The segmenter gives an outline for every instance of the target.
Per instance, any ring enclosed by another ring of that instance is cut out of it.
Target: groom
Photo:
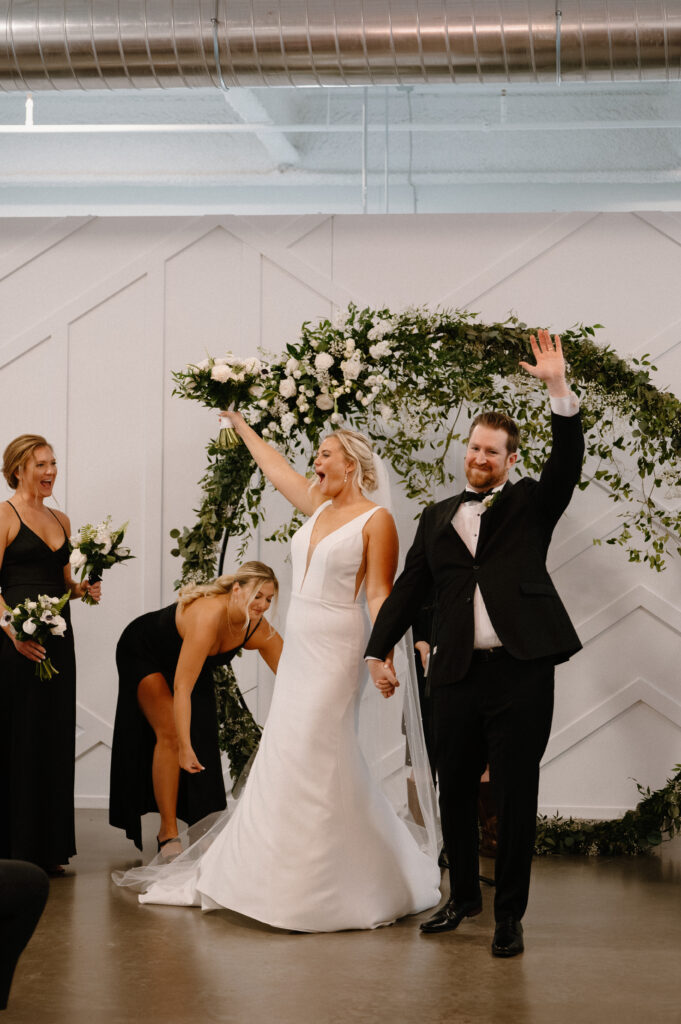
[[[464,461],[469,490],[425,508],[403,570],[379,612],[365,653],[374,683],[385,696],[392,695],[397,681],[386,658],[431,589],[436,595],[428,684],[431,697],[432,731],[444,843],[450,863],[451,897],[420,929],[427,934],[449,931],[482,911],[478,858],[478,783],[488,760],[498,811],[498,847],[496,860],[495,927],[492,953],[507,958],[524,951],[521,920],[527,905],[536,823],[539,764],[549,737],[553,707],[554,666],[579,651],[581,644],[546,569],[546,555],[554,528],[568,505],[581,473],[584,445],[577,398],[567,385],[560,339],[542,330],[530,338],[535,364],[520,362],[520,366],[545,384],[550,397],[553,445],[538,481],[524,477],[511,484],[507,477],[517,458],[518,427],[503,413],[487,412],[474,418]]]

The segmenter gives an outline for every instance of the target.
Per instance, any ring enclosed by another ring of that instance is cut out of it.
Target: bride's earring
[[[347,483],[348,476],[348,472],[346,468],[344,479],[344,484]]]

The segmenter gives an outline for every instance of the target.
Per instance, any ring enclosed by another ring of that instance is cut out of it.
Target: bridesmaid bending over
[[[276,672],[282,648],[281,636],[263,617],[279,589],[273,570],[263,563],[251,560],[231,575],[224,575],[205,585],[189,584],[180,589],[176,603],[138,617],[126,627],[118,642],[116,656],[119,675],[119,690],[112,749],[109,823],[123,829],[141,851],[141,814],[158,809],[161,821],[156,844],[170,856],[179,852],[179,843],[171,843],[178,836],[177,817],[190,825],[227,805],[220,759],[217,715],[212,673],[215,667],[229,664],[240,650],[257,650],[272,672]],[[178,736],[189,738],[182,746]]]

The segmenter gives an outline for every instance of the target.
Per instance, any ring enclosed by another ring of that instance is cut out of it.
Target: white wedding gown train
[[[367,631],[363,594],[354,594],[363,547],[362,528],[376,509],[370,509],[321,540],[308,559],[310,535],[322,505],[292,540],[293,579],[292,594],[272,705],[247,784],[234,812],[222,827],[212,830],[208,847],[194,859],[183,854],[178,861],[157,869],[154,880],[139,900],[144,903],[201,906],[205,911],[224,907],[279,928],[310,932],[374,928],[438,904],[440,875],[433,855],[422,850],[372,778],[357,741],[356,713],[366,669],[362,657]]]

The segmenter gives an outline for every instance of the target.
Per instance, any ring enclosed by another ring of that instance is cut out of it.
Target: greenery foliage
[[[530,358],[529,334],[535,331],[514,317],[500,323],[480,324],[473,312],[409,309],[401,313],[351,307],[336,322],[303,323],[300,339],[287,345],[284,353],[261,365],[260,386],[250,388],[241,409],[248,421],[290,458],[301,454],[309,459],[324,433],[345,422],[367,433],[401,480],[406,496],[421,506],[434,500],[437,490],[454,484],[453,445],[465,439],[471,418],[482,408],[502,409],[517,421],[521,431],[521,472],[539,473],[550,441],[550,422],[543,388],[519,368],[519,361]],[[657,389],[650,376],[655,369],[646,356],[629,363],[595,341],[597,326],[578,326],[561,333],[572,387],[580,396],[587,443],[587,472],[581,488],[596,480],[620,509],[619,525],[605,543],[625,546],[629,559],[663,571],[669,557],[681,552],[681,511],[671,511],[659,497],[680,484],[681,403],[673,394]],[[243,445],[224,452],[213,442],[208,446],[209,464],[201,483],[203,497],[194,527],[170,531],[178,543],[173,553],[184,559],[180,582],[213,578],[223,528],[241,543],[231,560],[238,563],[255,527],[265,518],[264,480]],[[217,676],[218,700],[231,720],[223,726],[222,741],[231,758],[233,776],[257,744],[260,729],[239,701],[238,686],[231,670],[222,669]],[[299,523],[295,517],[275,530],[270,539],[287,540]],[[174,375],[176,382],[197,371],[192,365]],[[215,359],[205,362],[212,372]]]
[[[661,789],[653,792],[637,783],[637,788],[642,799],[634,810],[627,812],[621,819],[602,821],[579,820],[570,818],[538,816],[535,853],[539,855],[555,854],[594,855],[637,855],[648,852],[681,832],[681,764],[675,766],[674,774]]]

